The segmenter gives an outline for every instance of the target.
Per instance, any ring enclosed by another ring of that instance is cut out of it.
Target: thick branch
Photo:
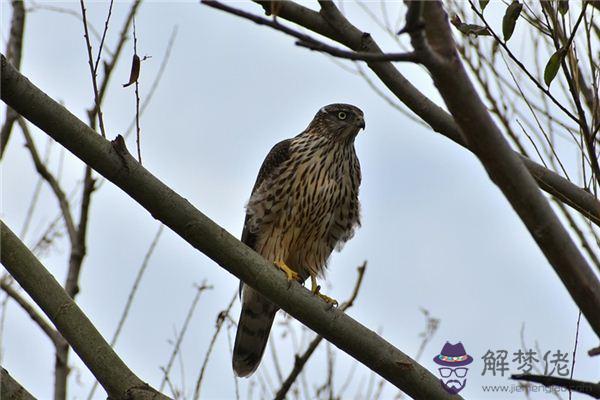
[[[301,356],[296,355],[293,368],[287,377],[282,383],[273,400],[284,400],[288,392],[304,368],[304,367],[310,358],[312,356],[323,339],[323,336],[317,335],[311,342],[305,351]],[[366,261],[362,265],[357,268],[358,272],[358,277],[353,291],[349,299],[340,306],[340,310],[344,311],[351,307],[354,303],[361,285],[366,267]]]
[[[296,45],[328,54],[335,57],[358,61],[367,61],[376,62],[393,61],[414,62],[416,63],[420,61],[418,53],[414,52],[408,53],[385,53],[378,52],[374,53],[355,51],[348,51],[331,46],[307,35],[281,24],[275,19],[269,19],[249,13],[220,2],[212,0],[202,0],[203,4],[229,13],[254,22],[260,25],[268,26],[274,29],[296,38]]]
[[[0,399],[21,400],[36,400],[28,391],[15,380],[10,375],[7,370],[0,366]]]
[[[494,122],[467,74],[459,58],[446,14],[440,2],[425,2],[424,18],[428,39],[436,38],[432,48],[444,61],[425,64],[451,113],[455,118],[472,149],[482,163],[493,182],[497,184],[519,216],[598,336],[600,336],[600,282],[539,189],[536,183],[524,165],[511,148]]]
[[[85,124],[59,104],[47,96],[18,72],[2,56],[1,82],[2,86],[1,99],[27,118],[86,163],[122,189],[151,213],[156,218],[168,226],[194,247],[201,251],[227,270],[271,300],[291,315],[364,364],[412,397],[432,399],[459,399],[456,395],[452,396],[443,390],[436,377],[420,365],[386,341],[339,310],[334,309],[296,282],[290,285],[276,269],[262,257],[243,244],[195,208],[188,202],[152,175],[127,152],[123,139],[119,137],[111,143],[97,135]]]
[[[113,350],[74,301],[67,294],[61,286],[29,250],[4,223],[0,221],[0,241],[2,245],[2,251],[0,255],[0,261],[17,282],[21,285],[50,319],[104,388],[111,398],[120,399],[128,398],[165,400],[169,398],[162,395],[139,379],[123,362]]]
[[[512,375],[511,379],[537,383],[539,383],[547,387],[552,386],[563,387],[575,392],[586,394],[596,399],[600,399],[600,383],[595,383],[575,380],[545,375],[539,375],[519,374],[517,375]]]
[[[452,116],[425,96],[400,73],[392,63],[374,62],[368,64],[371,69],[397,98],[428,124],[435,131],[447,137],[458,144],[472,151],[464,138],[461,130]],[[356,51],[365,51],[371,53],[383,53],[368,33],[360,31],[341,16],[343,23],[337,24],[335,28],[326,21],[320,13],[290,1],[277,1],[277,12],[278,18],[286,19],[340,43]],[[600,227],[600,203],[593,195],[557,174],[527,158],[519,155],[542,189],[581,213]],[[272,1],[256,1],[270,14]]]

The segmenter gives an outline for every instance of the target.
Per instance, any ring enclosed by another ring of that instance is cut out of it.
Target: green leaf
[[[484,11],[484,10],[488,4],[490,0],[479,0],[479,4],[482,11]]]
[[[556,76],[560,67],[562,61],[566,54],[566,48],[561,48],[554,53],[550,58],[545,67],[544,72],[544,80],[547,86],[550,86],[551,83]]]
[[[563,15],[564,15],[568,12],[569,8],[569,1],[567,0],[559,0],[558,3],[558,11]]]
[[[518,18],[521,12],[523,6],[518,0],[514,0],[508,7],[503,18],[502,28],[503,32],[504,40],[508,41],[512,35]]]

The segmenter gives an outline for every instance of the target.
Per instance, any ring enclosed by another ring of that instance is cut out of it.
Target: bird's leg
[[[338,301],[334,299],[321,293],[320,292],[320,285],[317,284],[317,281],[315,276],[311,275],[311,292],[316,295],[323,299],[326,302],[333,305],[338,305]]]
[[[299,281],[300,279],[299,275],[289,267],[287,265],[283,260],[279,260],[274,262],[275,266],[286,274],[287,280],[290,281],[294,280]]]

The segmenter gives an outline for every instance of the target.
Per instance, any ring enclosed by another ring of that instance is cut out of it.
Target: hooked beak
[[[362,129],[364,130],[366,127],[366,126],[364,118],[360,117],[357,122],[358,126]]]

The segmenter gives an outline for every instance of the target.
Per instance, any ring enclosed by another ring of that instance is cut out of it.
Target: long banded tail
[[[244,286],[242,293],[242,307],[240,317],[238,323],[232,359],[233,368],[237,376],[242,377],[248,376],[254,372],[259,365],[265,349],[269,336],[274,317],[278,309],[274,304],[248,286]]]

